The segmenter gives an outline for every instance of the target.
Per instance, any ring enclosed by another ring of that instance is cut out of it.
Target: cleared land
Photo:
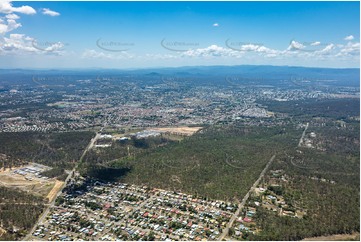
[[[53,201],[53,200],[56,196],[59,191],[64,183],[64,182],[56,180],[55,183],[55,184],[52,189],[46,197],[47,198],[49,199],[49,202]]]
[[[1,169],[0,167],[0,173],[9,172],[20,168],[22,167],[13,167],[10,169],[11,168],[6,168],[2,167]]]
[[[6,233],[6,229],[5,231],[1,226],[0,229],[0,237],[4,234]]]
[[[153,130],[166,133],[181,135],[185,135],[188,136],[192,135],[196,132],[202,129],[202,127],[190,127],[184,126],[182,127],[170,127],[154,128],[150,128],[147,130]]]
[[[11,171],[4,171],[0,173],[0,185],[10,188],[17,188],[31,193],[35,195],[39,195],[44,197],[47,196],[52,189],[55,183],[54,180],[47,180],[40,178],[31,178],[32,180],[27,179],[23,176],[18,174],[13,174],[13,172]]]

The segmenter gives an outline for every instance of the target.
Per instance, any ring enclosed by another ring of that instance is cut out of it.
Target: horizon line
[[[181,66],[169,66],[147,67],[138,67],[120,68],[116,68],[94,67],[63,67],[59,68],[55,67],[40,68],[28,67],[18,67],[0,68],[0,70],[108,70],[131,71],[138,70],[157,69],[171,69],[184,68],[207,67],[239,67],[243,66],[274,67],[282,67],[297,68],[320,69],[360,69],[360,66],[356,67],[328,67],[310,66],[306,66],[284,65],[270,65],[264,64],[260,65],[250,64],[241,64],[239,65],[195,65],[185,66],[187,65]]]

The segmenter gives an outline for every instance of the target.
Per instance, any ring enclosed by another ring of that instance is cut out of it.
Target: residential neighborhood
[[[197,240],[215,240],[227,223],[232,214],[237,209],[237,204],[216,200],[210,200],[178,192],[120,183],[103,183],[92,180],[81,180],[69,183],[69,187],[81,185],[84,189],[69,190],[56,200],[56,205],[49,214],[45,223],[37,227],[33,235],[33,240],[60,240],[64,241],[75,240]]]

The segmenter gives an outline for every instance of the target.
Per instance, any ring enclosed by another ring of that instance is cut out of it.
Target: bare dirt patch
[[[45,197],[49,192],[52,188],[54,184],[54,180],[37,178],[32,177],[31,180],[26,178],[25,176],[17,174],[13,174],[13,172],[11,171],[7,171],[5,172],[1,172],[0,175],[0,185],[10,188],[16,188],[25,191],[29,192],[35,195],[39,195],[43,197]]]
[[[22,167],[13,167],[10,169],[11,168],[6,168],[2,167],[1,169],[0,167],[0,173],[8,172],[14,170],[21,168]]]
[[[149,128],[149,130],[153,130],[158,131],[163,133],[167,133],[181,135],[189,136],[194,134],[196,132],[202,129],[202,127],[190,127],[185,126],[181,127],[171,127],[153,128]]]
[[[1,226],[0,229],[0,237],[4,234],[6,233],[6,229],[5,231]]]
[[[64,183],[64,182],[56,180],[55,183],[55,184],[52,189],[46,197],[47,198],[49,199],[49,203],[50,202],[54,199],[56,195],[59,191]]]
[[[40,183],[38,180],[27,180],[24,176],[16,174],[12,174],[11,172],[4,172],[0,174],[0,184],[1,184],[8,187],[19,187],[33,185]]]

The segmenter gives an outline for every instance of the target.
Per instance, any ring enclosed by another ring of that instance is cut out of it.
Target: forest
[[[254,234],[245,233],[244,240],[299,240],[307,237],[360,232],[360,198],[359,123],[351,117],[360,115],[357,110],[358,104],[352,100],[326,100],[322,102],[307,101],[294,107],[285,105],[278,107],[277,111],[283,108],[292,118],[288,124],[270,127],[259,126],[255,127],[239,124],[227,125],[214,125],[180,142],[171,142],[166,145],[143,146],[149,148],[143,149],[135,148],[135,143],[128,143],[130,154],[124,149],[119,159],[113,160],[117,155],[112,157],[98,156],[98,161],[94,158],[88,160],[89,174],[99,178],[109,178],[129,183],[141,184],[195,194],[211,199],[233,200],[242,198],[272,155],[276,153],[276,160],[269,170],[283,170],[289,179],[282,187],[282,191],[272,188],[275,193],[282,193],[290,204],[301,203],[307,213],[302,219],[280,215],[259,206],[255,218],[260,233]],[[309,127],[305,138],[310,140],[311,147],[297,146],[304,128],[299,125],[304,124],[309,121]],[[329,110],[319,116],[323,109]],[[340,106],[344,106],[344,110],[340,111]]]
[[[252,126],[239,122],[225,125],[219,124],[208,126],[197,133],[180,141],[169,140],[164,136],[141,139],[134,138],[123,141],[112,141],[112,147],[91,149],[78,167],[82,175],[106,181],[117,181],[184,192],[197,195],[208,199],[218,199],[233,201],[241,200],[272,156],[277,155],[269,170],[282,170],[290,178],[279,188],[270,186],[270,190],[283,195],[289,203],[302,203],[307,213],[303,218],[281,216],[260,206],[254,218],[260,231],[256,234],[245,234],[244,239],[255,240],[298,240],[308,237],[341,233],[359,232],[360,224],[360,150],[360,132],[359,121],[354,118],[359,116],[359,103],[353,99],[340,100],[272,102],[265,104],[271,111],[287,114],[289,118],[282,124]],[[62,178],[65,169],[69,169],[75,164],[94,133],[83,132],[44,133],[0,133],[0,147],[0,164],[4,167],[16,166],[31,161],[48,165],[54,168],[42,174],[51,177]],[[8,231],[1,239],[13,240],[29,229],[43,209],[41,199],[19,191],[0,187],[0,227]],[[306,122],[310,124],[305,136],[308,141],[309,146],[298,144]],[[272,179],[268,172],[265,179]]]
[[[354,99],[326,99],[322,100],[312,99],[292,101],[282,102],[269,100],[265,101],[258,101],[259,103],[267,106],[270,111],[282,113],[286,113],[295,118],[302,119],[306,119],[314,117],[325,117],[335,119],[345,119],[348,117],[359,116],[360,104],[360,99],[352,98]]]
[[[37,197],[28,193],[14,189],[10,189],[5,187],[0,186],[0,228],[7,232],[1,233],[0,240],[10,241],[19,239],[26,234],[27,230],[29,230],[34,224],[43,210],[44,208],[44,202],[41,197]]]
[[[251,240],[298,240],[308,237],[337,234],[348,234],[360,231],[360,144],[359,140],[360,134],[359,123],[347,118],[343,126],[334,118],[322,119],[321,118],[309,119],[310,123],[306,136],[312,132],[315,134],[311,141],[312,146],[290,149],[279,155],[277,161],[272,164],[270,170],[282,170],[289,177],[288,182],[283,182],[282,189],[285,197],[291,203],[302,203],[308,214],[302,219],[282,216],[261,207],[257,208],[256,220],[261,232],[255,235],[250,234],[247,238]],[[352,115],[360,115],[354,109]],[[269,173],[266,179],[271,179]],[[346,104],[341,101],[338,105]]]
[[[94,134],[91,132],[74,132],[52,133],[45,133],[25,132],[23,133],[0,133],[0,143],[5,145],[0,145],[0,162],[1,168],[15,167],[30,162],[34,162],[44,164],[54,168],[43,172],[42,175],[49,177],[55,177],[63,181],[67,175],[63,170],[72,167],[74,163],[78,161],[84,149],[87,145]],[[33,225],[43,210],[45,202],[40,198],[22,191],[8,188],[0,186],[0,229],[0,240],[16,240],[22,237]]]
[[[258,177],[260,173],[273,154],[278,153],[290,146],[297,145],[297,139],[301,132],[292,126],[286,127],[247,127],[240,125],[227,126],[215,126],[204,129],[201,133],[198,133],[179,142],[170,142],[166,145],[160,145],[160,141],[151,140],[152,145],[148,149],[136,148],[136,142],[130,143],[124,147],[122,152],[119,147],[118,159],[114,159],[116,155],[109,157],[110,152],[100,151],[96,154],[90,152],[83,165],[84,173],[99,178],[105,177],[112,180],[120,180],[124,182],[147,185],[166,189],[177,190],[206,197],[212,199],[234,200],[245,195],[249,188]],[[130,154],[127,153],[125,147],[129,147]],[[113,177],[110,173],[120,177]],[[101,174],[106,172],[107,176]],[[275,143],[280,144],[275,147]]]
[[[6,159],[0,157],[0,163],[2,167],[12,167],[21,165],[28,162],[35,162],[54,167],[69,169],[78,161],[82,153],[92,137],[95,136],[93,132],[86,131],[82,132],[70,132],[48,133],[29,132],[17,133],[0,133],[0,143],[5,145],[0,145],[0,154],[6,155]]]

